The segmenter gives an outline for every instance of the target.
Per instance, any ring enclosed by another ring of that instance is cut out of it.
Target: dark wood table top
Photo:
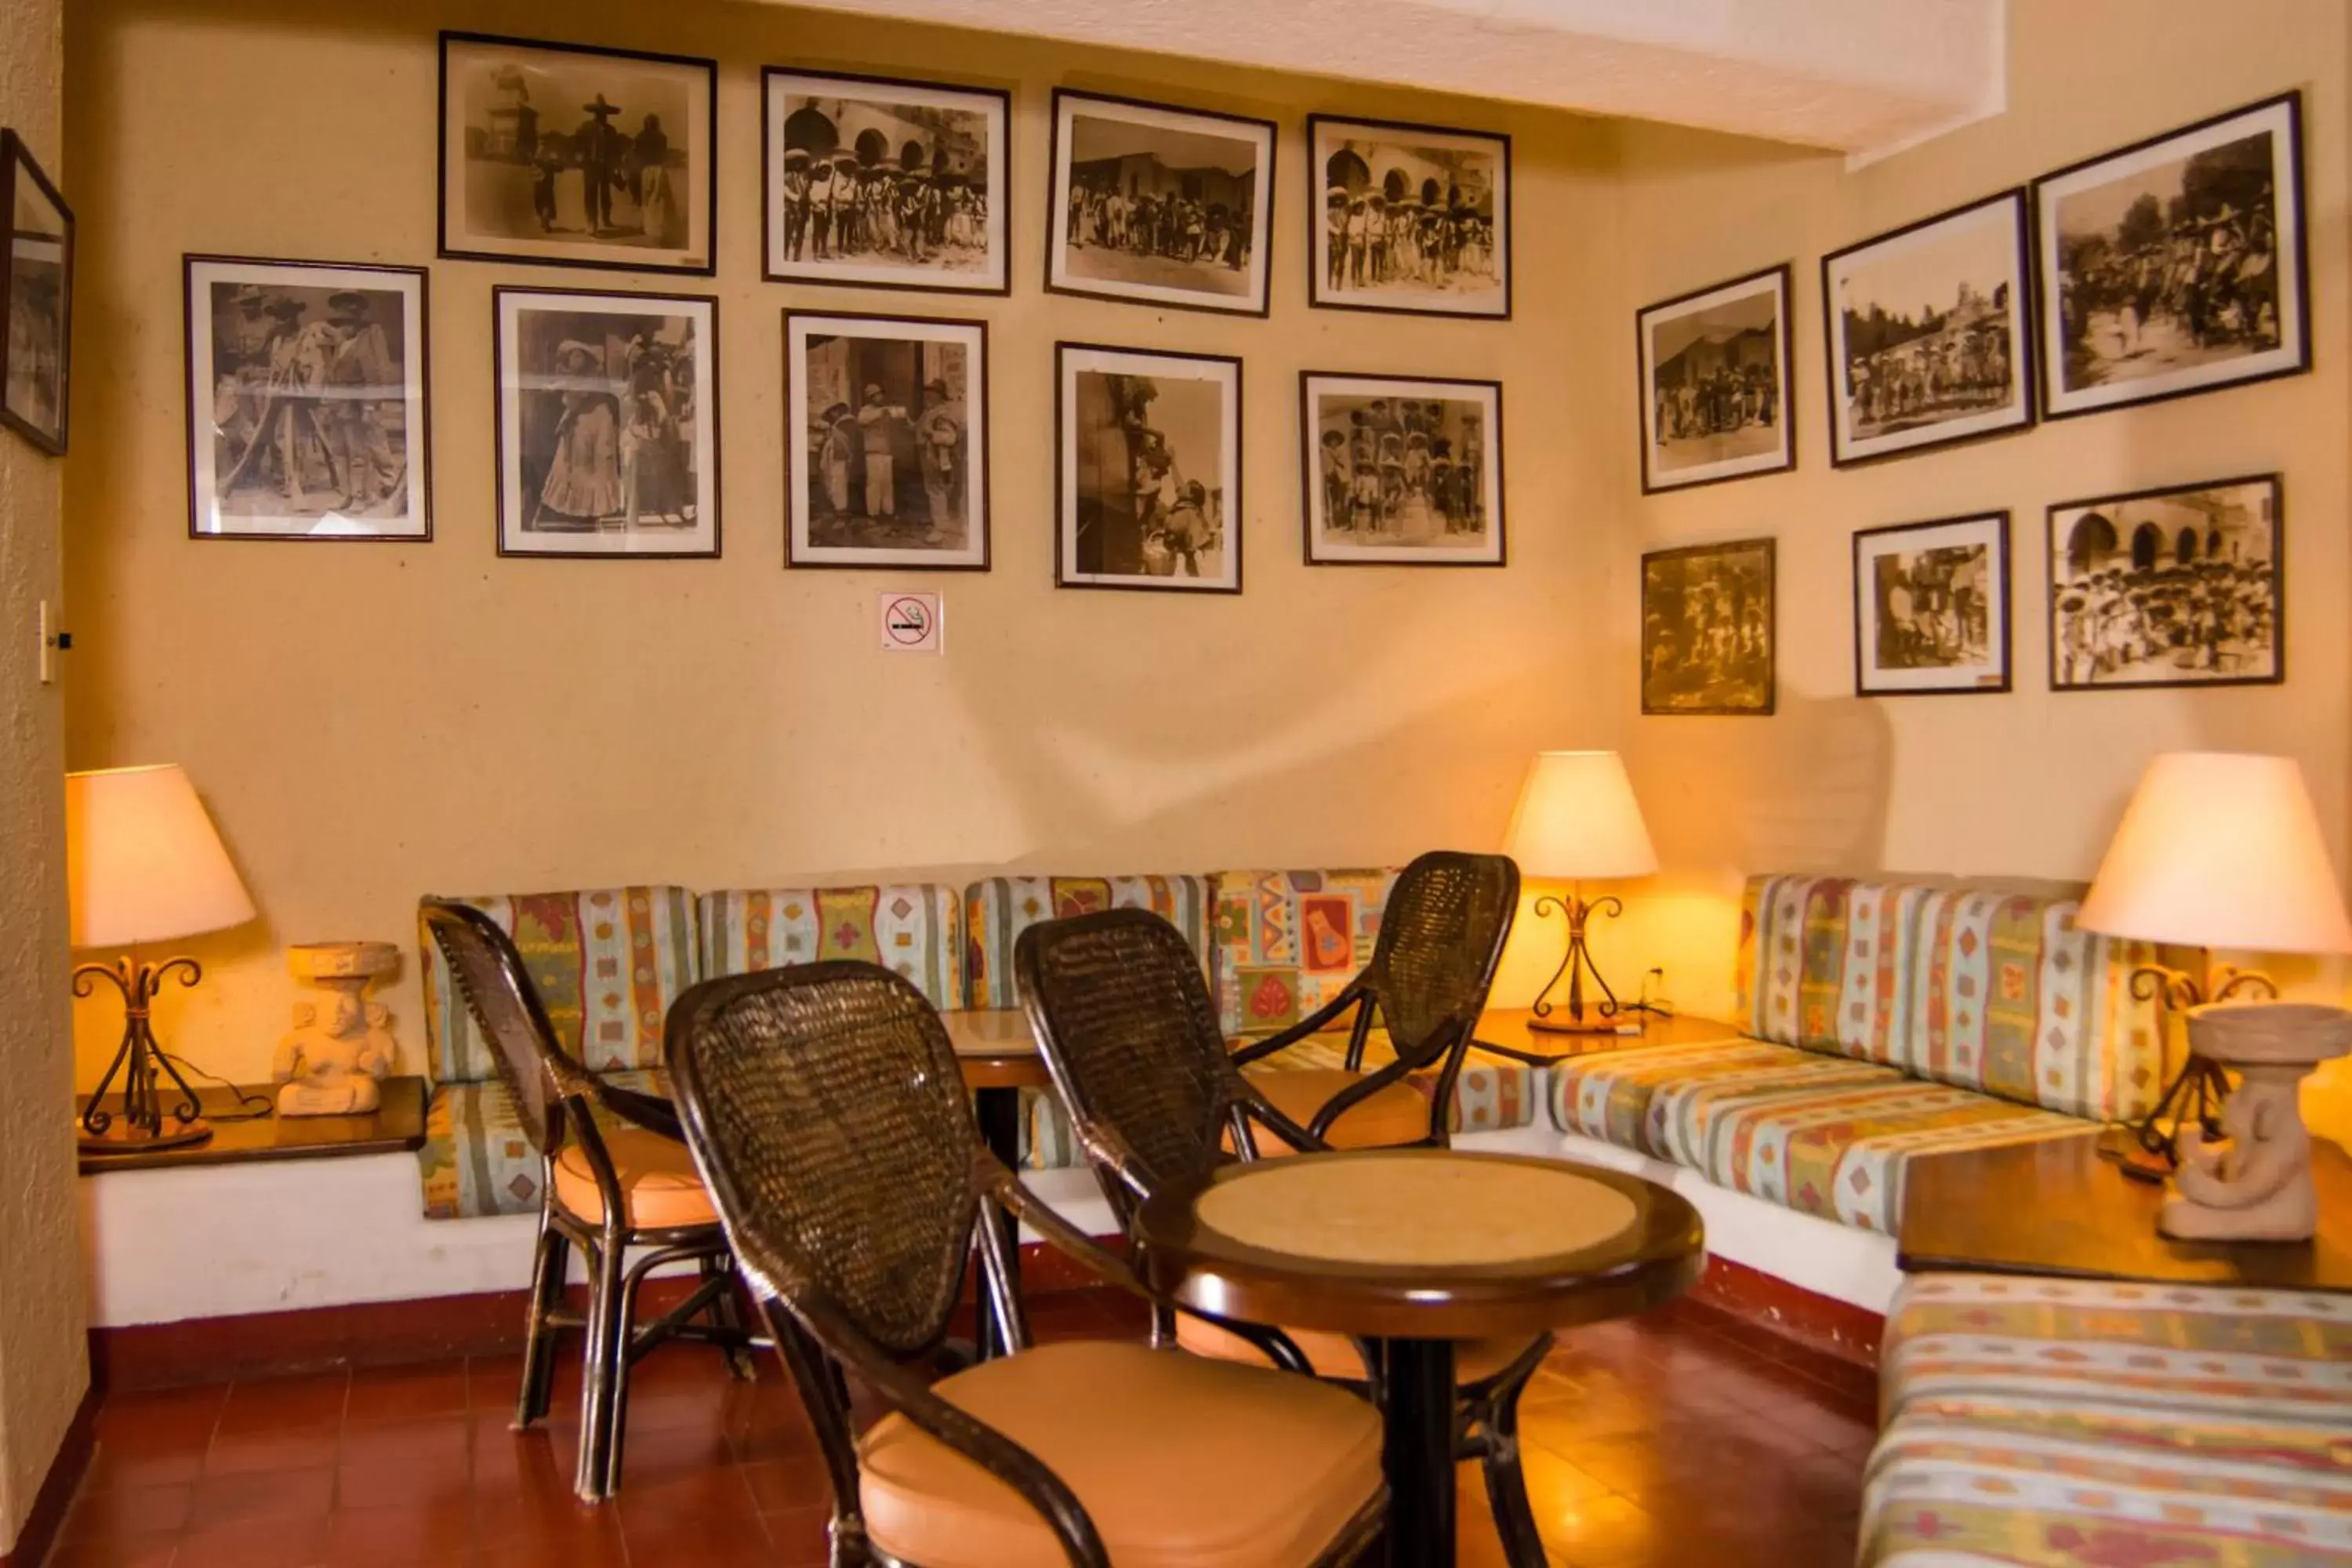
[[[1712,1043],[1740,1038],[1743,1031],[1735,1025],[1685,1016],[1632,1015],[1641,1025],[1635,1033],[1563,1033],[1536,1028],[1531,1008],[1490,1008],[1480,1016],[1474,1037],[1479,1048],[1538,1065],[1566,1058],[1648,1047]]]
[[[2352,1157],[2333,1142],[2314,1139],[2314,1168],[2321,1215],[2319,1235],[2309,1244],[2180,1242],[2159,1236],[2155,1225],[2165,1190],[2158,1184],[2128,1179],[2116,1163],[2099,1157],[2097,1134],[1919,1158],[1907,1166],[1897,1262],[1906,1271],[1958,1270],[2164,1283],[2226,1284],[2352,1293]]]
[[[80,1152],[78,1167],[82,1174],[257,1162],[413,1152],[425,1142],[426,1080],[417,1076],[394,1076],[382,1082],[379,1110],[367,1115],[279,1118],[274,1109],[278,1085],[205,1087],[199,1090],[200,1109],[207,1119],[238,1112],[240,1094],[262,1097],[272,1108],[267,1114],[247,1121],[212,1121],[213,1135],[203,1143],[113,1153]],[[120,1096],[109,1095],[109,1108],[120,1109]],[[89,1102],[86,1096],[77,1098],[77,1113]]]

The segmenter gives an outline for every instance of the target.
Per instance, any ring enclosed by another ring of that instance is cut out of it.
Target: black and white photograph
[[[1046,267],[1047,289],[1148,304],[1265,316],[1269,309],[1267,274],[1276,127],[1268,121],[1056,89],[1054,97],[1053,169]]]
[[[1784,265],[1648,307],[1636,316],[1643,416],[1643,483],[1644,494],[1791,469],[1795,465],[1790,385],[1790,266]]]
[[[1759,539],[1653,552],[1643,556],[1641,707],[1644,715],[1770,715],[1776,701],[1775,541]]]
[[[1509,141],[1506,136],[1406,124],[1310,115],[1307,136],[1320,208],[1311,225],[1309,302],[1318,307],[1506,319],[1511,314]]]
[[[709,297],[494,289],[500,554],[632,558],[719,556],[717,301]]]
[[[427,276],[422,268],[190,255],[184,262],[192,538],[418,541],[430,538]]]
[[[984,569],[989,565],[985,322],[787,311],[784,320],[788,449],[793,465],[788,508],[788,562],[794,566],[887,566],[919,569]]]
[[[2300,373],[2311,364],[2301,193],[2300,94],[2291,93],[2046,175],[2034,185],[2045,413],[2060,418]]]
[[[1395,378],[1307,372],[1301,375],[1306,561],[1310,564],[1502,565],[1506,563],[1501,445],[1501,384],[1496,382],[1434,378]]]
[[[1860,531],[1853,538],[1856,695],[1994,693],[2011,690],[2010,516],[2005,510]]]
[[[976,293],[1010,292],[1006,205],[1010,95],[1002,90],[770,68],[763,75],[765,275],[767,279]]]
[[[2016,189],[1826,256],[1822,263],[1833,466],[1844,466],[2030,427],[2034,417],[2026,317],[2027,250],[2024,191]]]
[[[63,455],[68,448],[74,219],[62,196],[13,130],[0,130],[0,192],[9,221],[0,245],[0,336],[5,346],[5,375],[0,375],[0,421],[50,455]]]
[[[443,257],[709,275],[715,268],[715,61],[445,31],[441,36],[440,252]]]
[[[2284,679],[2282,482],[2273,474],[2062,503],[2049,508],[2051,679],[2053,689],[2275,684]]]
[[[1241,360],[1234,358],[1063,342],[1056,345],[1056,586],[1240,593],[1241,589]]]

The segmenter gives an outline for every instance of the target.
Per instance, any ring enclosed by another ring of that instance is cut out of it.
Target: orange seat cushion
[[[1336,1149],[1388,1147],[1422,1142],[1430,1137],[1432,1120],[1431,1100],[1408,1082],[1399,1081],[1385,1086],[1342,1114],[1325,1134],[1326,1142]],[[1302,1126],[1307,1126],[1328,1101],[1365,1076],[1341,1068],[1250,1069],[1246,1079],[1279,1110]],[[1271,1156],[1293,1152],[1288,1142],[1260,1127],[1253,1127],[1260,1154]]]
[[[1334,1332],[1285,1327],[1282,1331],[1299,1347],[1317,1376],[1361,1382],[1366,1377],[1363,1359],[1353,1338]],[[1187,1312],[1176,1314],[1176,1343],[1193,1354],[1260,1365],[1272,1365],[1270,1359],[1252,1342],[1213,1322]],[[1456,1384],[1474,1384],[1502,1371],[1531,1343],[1528,1338],[1503,1336],[1454,1342]]]
[[[1119,1568],[1300,1568],[1316,1561],[1382,1489],[1380,1415],[1359,1395],[1310,1379],[1124,1342],[1076,1341],[1041,1346],[946,1377],[932,1391],[1034,1454],[1073,1491]],[[1006,1483],[893,1413],[860,1438],[862,1507],[872,1542],[894,1557],[932,1568],[1044,1568],[1066,1558],[1045,1519]]]
[[[717,1223],[716,1212],[685,1144],[639,1127],[604,1130],[603,1139],[619,1181],[626,1208],[625,1222],[637,1228],[668,1228]],[[604,1223],[604,1203],[584,1148],[576,1141],[566,1143],[554,1163],[553,1189],[557,1201],[570,1212],[593,1226]]]

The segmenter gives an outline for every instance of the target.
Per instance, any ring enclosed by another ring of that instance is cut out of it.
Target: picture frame
[[[2281,474],[2270,473],[2165,487],[2053,504],[2046,531],[2050,681],[2053,692],[2282,684],[2286,673],[2284,486]]]
[[[75,221],[71,208],[16,131],[0,128],[0,207],[9,220],[0,234],[0,344],[5,344],[5,366],[0,366],[0,422],[50,456],[65,456],[69,442],[71,319],[74,298]]]
[[[2044,417],[2066,418],[2304,374],[2312,368],[2312,334],[2304,205],[2301,92],[2292,90],[2075,163],[2033,181],[2034,252],[2041,310],[2037,320]]]
[[[1394,377],[1312,371],[1301,373],[1302,539],[1307,565],[1504,566],[1507,562],[1503,457],[1502,385],[1499,381],[1442,377]]]
[[[439,35],[438,254],[443,258],[701,276],[715,275],[717,249],[717,63],[709,58],[446,30]]]
[[[1697,544],[1647,552],[1642,556],[1641,712],[1647,716],[1770,716],[1777,702],[1776,542],[1769,537]]]
[[[1853,537],[1854,669],[1856,696],[1988,694],[2011,691],[2011,514],[2003,510],[1857,531]]]
[[[1307,118],[1313,200],[1308,216],[1308,301],[1315,308],[1507,321],[1512,314],[1510,138],[1506,134],[1317,113]]]
[[[705,296],[500,286],[492,291],[499,555],[637,560],[719,557],[719,300]]]
[[[763,278],[770,281],[1002,296],[1011,292],[1010,234],[1011,93],[1003,89],[770,66],[762,70],[762,199]],[[845,207],[840,174],[821,173],[829,158],[835,171],[844,162],[866,188]],[[840,231],[853,224],[855,253],[845,255]],[[896,197],[887,213],[871,216],[881,196]]]
[[[2032,428],[2036,417],[2029,304],[2031,278],[2025,188],[2020,186],[1851,245],[1822,258],[1822,314],[1832,467],[1845,468]]]
[[[1045,285],[1048,291],[1143,305],[1262,317],[1268,316],[1277,127],[1271,121],[1056,88],[1053,95]]]
[[[1648,495],[1793,470],[1796,465],[1793,334],[1790,313],[1793,268],[1786,262],[1647,306],[1636,313],[1643,494]]]
[[[419,267],[189,254],[183,262],[190,538],[424,543],[432,540],[429,274]]]
[[[1055,346],[1056,587],[1238,594],[1242,591],[1243,363],[1238,357],[1063,342]]]
[[[785,440],[788,456],[787,563],[792,566],[985,571],[990,567],[987,327],[985,321],[786,310],[784,316]]]

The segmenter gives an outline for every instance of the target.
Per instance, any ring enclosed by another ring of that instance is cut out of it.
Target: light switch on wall
[[[44,685],[54,684],[58,677],[58,654],[60,648],[59,635],[54,628],[58,613],[49,602],[45,599],[39,602],[37,619],[37,674],[39,682]]]

